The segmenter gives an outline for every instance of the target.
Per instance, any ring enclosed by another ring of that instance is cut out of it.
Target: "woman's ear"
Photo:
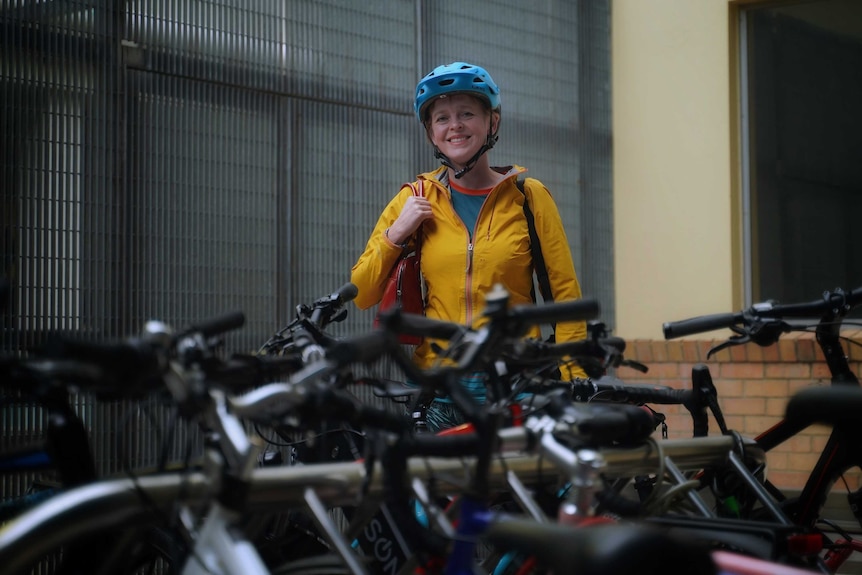
[[[491,114],[490,133],[495,136],[498,134],[501,117],[500,111],[493,110]]]
[[[425,129],[425,133],[428,140],[431,144],[436,146],[432,136],[432,131],[430,128],[430,122],[424,122],[423,125]]]

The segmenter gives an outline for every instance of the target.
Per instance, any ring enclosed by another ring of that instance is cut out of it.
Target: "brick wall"
[[[631,383],[639,382],[665,385],[678,388],[690,388],[692,367],[701,362],[708,366],[718,393],[719,402],[729,428],[752,438],[782,419],[788,398],[804,387],[829,385],[830,375],[813,335],[808,333],[791,333],[783,336],[775,346],[763,347],[751,343],[722,350],[707,359],[708,350],[724,340],[680,340],[662,341],[634,340],[627,343],[626,358],[646,364],[650,369],[646,375],[624,366],[617,370],[617,376]],[[768,477],[780,488],[801,488],[829,435],[830,429],[824,426],[813,426],[768,453]],[[667,419],[669,438],[691,437],[691,421],[685,409],[674,406],[655,406]],[[862,365],[862,347],[851,345],[845,346],[854,372],[859,376]],[[862,342],[862,330],[845,330],[842,334]],[[853,487],[859,485],[859,473],[847,478]],[[714,419],[710,418],[710,434],[719,433]]]

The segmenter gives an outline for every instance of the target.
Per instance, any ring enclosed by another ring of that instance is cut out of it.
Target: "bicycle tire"
[[[331,553],[327,554],[309,557],[285,563],[271,570],[271,575],[347,575],[351,572],[339,556]]]
[[[169,531],[156,527],[150,527],[119,534],[115,532],[97,534],[81,540],[71,541],[37,559],[32,565],[16,573],[18,575],[164,575],[172,575],[179,572],[184,555],[179,554],[177,538]],[[115,547],[124,535],[125,544]],[[99,548],[105,552],[98,552]]]

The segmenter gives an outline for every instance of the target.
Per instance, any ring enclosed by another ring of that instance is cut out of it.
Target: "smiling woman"
[[[488,153],[497,141],[501,117],[501,93],[488,72],[479,66],[462,62],[439,66],[419,81],[413,108],[442,166],[405,185],[382,211],[364,250],[352,270],[351,280],[360,290],[354,302],[363,309],[379,303],[390,271],[401,255],[421,246],[421,272],[425,283],[425,312],[428,317],[470,325],[481,325],[485,294],[500,283],[508,292],[510,306],[534,302],[533,260],[530,231],[525,212],[525,201],[534,215],[534,225],[550,284],[550,295],[555,302],[580,299],[581,291],[562,221],[554,199],[539,179],[524,179],[522,193],[518,181],[527,170],[519,166],[491,167]],[[436,397],[427,410],[429,430],[436,431],[464,421],[448,398]],[[586,337],[586,325],[582,322],[557,324],[555,331],[557,342],[572,341]],[[438,355],[428,337],[414,351],[414,359],[421,368],[431,367]],[[461,382],[478,402],[485,402],[485,374],[479,371]],[[562,366],[563,377],[583,376],[583,371]],[[410,189],[424,189],[424,196],[414,196]],[[538,327],[528,337],[542,337]]]
[[[443,94],[428,106],[427,130],[430,139],[441,159],[446,158],[450,164],[465,166],[456,173],[456,178],[464,175],[463,169],[472,169],[479,157],[487,151],[496,139],[496,133],[499,126],[500,114],[498,110],[489,111],[486,104],[478,97],[467,94],[455,94],[450,97]]]

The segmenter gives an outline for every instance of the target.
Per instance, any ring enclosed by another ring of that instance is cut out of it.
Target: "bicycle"
[[[720,541],[723,546],[746,551],[757,556],[776,561],[783,561],[799,565],[807,565],[812,537],[807,530],[792,527],[792,523],[785,515],[782,509],[772,504],[770,495],[747,470],[763,464],[756,456],[750,461],[750,454],[741,449],[731,459],[731,465],[718,466],[701,473],[696,479],[702,483],[717,475],[743,486],[748,490],[747,500],[761,504],[764,510],[757,524],[727,518],[720,520],[706,502],[689,492],[688,498],[692,506],[699,511],[699,517],[673,517],[651,518],[652,522],[676,529],[685,528],[702,533],[705,538]],[[717,401],[717,393],[706,366],[698,366],[693,371],[692,390],[674,390],[651,386],[638,388],[600,380],[580,382],[555,382],[540,376],[521,376],[520,379],[540,389],[554,387],[565,390],[569,396],[584,399],[598,398],[607,401],[645,401],[685,405],[691,412],[695,437],[708,435],[707,408],[714,414],[722,433],[729,433]],[[538,342],[518,342],[524,357],[536,360],[558,357],[584,347],[587,342],[577,342],[560,346],[549,346]],[[752,536],[765,543],[754,545],[749,543]],[[642,510],[636,506],[629,514],[643,514]],[[609,353],[619,353],[618,347]]]
[[[741,312],[714,314],[665,323],[663,329],[666,340],[726,328],[735,333],[729,339],[710,350],[710,355],[729,346],[753,343],[762,346],[774,345],[782,335],[794,331],[814,331],[818,345],[831,373],[831,385],[837,387],[859,387],[859,379],[851,370],[841,343],[841,328],[848,313],[862,302],[862,287],[846,292],[840,288],[824,292],[821,299],[789,304],[767,301],[755,304]],[[845,562],[853,550],[862,551],[862,544],[820,514],[831,488],[847,470],[862,465],[862,450],[854,439],[859,430],[845,421],[838,421],[834,427],[798,497],[789,497],[765,478],[764,484],[786,514],[795,524],[810,528],[821,534],[824,548],[823,565],[829,572],[834,572]],[[758,445],[767,453],[800,432],[810,424],[797,418],[786,418],[754,438]],[[856,504],[862,497],[861,488],[848,494],[848,502],[854,516],[862,524],[862,509]],[[759,511],[743,497],[740,512],[744,517],[754,517]],[[833,541],[823,527],[837,530],[840,539]]]
[[[595,382],[553,382],[538,377],[538,389],[557,387],[565,390],[570,398],[587,390],[593,395],[597,392],[611,394],[611,398],[615,400],[641,398],[648,400],[653,399],[662,403],[685,403],[692,407],[692,411],[697,429],[700,425],[698,421],[703,420],[703,434],[706,435],[706,407],[712,403],[715,390],[710,381],[699,381],[692,392],[652,386],[646,387],[604,383],[600,385]],[[569,353],[578,353],[590,349],[590,342],[550,345],[529,341],[518,341],[513,351],[514,355],[522,354],[521,360],[560,357]],[[734,545],[739,549],[745,549],[740,542],[743,538],[762,537],[765,531],[775,542],[774,547],[781,547],[774,532],[781,530],[787,531],[786,526],[789,522],[778,509],[772,508],[776,518],[776,525],[760,525],[761,534],[737,525],[715,525],[711,528],[714,533],[729,529],[736,529]],[[438,328],[444,334],[447,328],[441,321],[413,317],[405,326],[405,318],[384,320],[385,324],[400,330],[424,332]],[[729,456],[736,465],[736,472],[747,481],[760,500],[766,501],[768,496],[748,474],[747,470],[731,452]],[[705,504],[695,498],[690,486],[681,485],[682,491],[705,516],[712,517]],[[683,478],[682,473],[669,462],[665,462],[669,470],[678,478]],[[474,352],[468,347],[460,352],[465,357],[470,358],[475,354],[481,356],[481,352]],[[475,406],[461,408],[466,413],[477,416]],[[770,558],[779,559],[777,550],[769,549]],[[603,503],[610,509],[614,503],[610,498]],[[615,353],[619,352],[619,342],[615,341]],[[495,408],[492,403],[487,412],[493,412]],[[416,373],[415,378],[420,381],[422,377]],[[742,438],[734,438],[742,443]],[[748,455],[747,451],[739,457]],[[451,383],[447,389],[452,389]],[[402,516],[402,522],[407,520]]]
[[[202,470],[184,473],[173,472],[160,475],[104,481],[64,493],[23,516],[13,527],[0,531],[0,562],[12,569],[16,568],[63,539],[76,535],[92,535],[121,522],[126,529],[159,523],[172,513],[176,500],[195,509],[211,499],[215,476]],[[243,507],[253,513],[275,507],[284,509],[318,499],[327,505],[349,504],[359,497],[383,499],[388,482],[381,478],[386,468],[378,463],[369,468],[368,463],[349,462],[290,467],[253,468],[245,483]],[[734,443],[728,438],[718,437],[697,441],[667,442],[660,454],[646,446],[610,450],[604,456],[609,463],[608,474],[628,474],[657,468],[661,454],[672,457],[686,470],[722,461]],[[533,442],[525,429],[512,428],[500,436],[500,456],[492,462],[487,477],[489,489],[501,489],[509,485],[514,475],[528,484],[537,484],[555,477],[555,468],[536,456],[523,454],[522,447]],[[320,405],[301,392],[299,384],[269,384],[240,398],[226,400],[240,416],[249,416],[260,409],[271,415],[275,406],[285,409],[284,398],[309,399],[309,403]],[[433,475],[456,479],[447,483],[450,494],[460,492],[458,476],[469,477],[476,457],[460,460],[412,457],[407,464],[408,476],[427,481]],[[344,572],[343,557],[336,555],[325,559],[315,558],[315,565],[341,566],[340,570],[326,570],[331,573]],[[234,544],[216,547],[218,555],[239,556]],[[272,571],[302,573],[303,563],[298,563]],[[365,338],[357,342],[356,348],[366,348],[380,341]],[[197,540],[201,550],[206,547],[206,538]],[[318,507],[318,515],[325,523],[326,513]],[[356,407],[349,401],[350,410]]]
[[[197,414],[202,408],[205,422],[219,430],[219,438],[228,438],[233,442],[223,446],[235,467],[246,458],[250,448],[241,439],[236,423],[225,423],[224,414],[212,411],[212,405],[218,405],[217,397],[208,397],[199,389],[205,372],[213,367],[211,359],[203,352],[202,337],[180,336],[171,336],[169,329],[159,329],[150,333],[146,339],[147,346],[145,357],[134,357],[138,350],[130,354],[130,346],[125,343],[117,347],[107,346],[91,349],[79,344],[77,351],[108,362],[117,361],[117,357],[123,358],[122,364],[131,364],[133,370],[140,365],[127,360],[142,359],[150,369],[154,364],[162,371],[166,370],[165,379],[181,410],[189,414]],[[248,373],[242,376],[238,375],[236,366],[222,371],[228,380],[239,382],[244,379],[243,386],[255,381]],[[168,369],[165,359],[174,354],[185,355],[185,360],[171,362]],[[260,376],[260,364],[252,365],[254,375]],[[336,357],[343,346],[336,345],[332,349]],[[218,374],[206,374],[207,377],[218,377]],[[236,480],[241,482],[245,475],[240,475]],[[318,377],[313,371],[311,376]],[[287,361],[282,366],[291,364]],[[242,473],[248,472],[243,468]]]
[[[3,402],[35,404],[45,411],[45,436],[38,441],[0,453],[0,473],[34,474],[31,488],[23,494],[9,498],[0,505],[0,523],[10,522],[26,510],[66,490],[94,482],[101,477],[96,468],[88,429],[73,403],[73,397],[82,393],[90,394],[94,401],[103,403],[126,399],[136,402],[147,398],[149,387],[141,384],[150,372],[151,366],[136,365],[143,371],[133,373],[126,370],[126,360],[138,353],[139,341],[130,341],[125,353],[106,361],[103,357],[96,363],[85,360],[86,352],[75,360],[58,356],[78,357],[83,350],[72,340],[57,336],[25,358],[7,357],[0,360],[0,375],[5,395]],[[126,554],[113,565],[116,572],[142,572],[168,568],[169,560],[160,532],[136,533],[134,545],[125,547]],[[40,573],[77,573],[92,572],[89,567],[92,556],[104,551],[106,544],[114,538],[80,542],[43,558],[39,569]],[[100,353],[98,345],[87,346],[89,353]],[[128,474],[146,472],[127,469]],[[126,383],[121,393],[115,391]]]
[[[247,572],[267,572],[246,535],[231,528],[233,517],[306,505],[336,552],[315,560],[316,564],[337,561],[341,570],[364,573],[364,566],[327,516],[327,507],[388,500],[401,509],[405,501],[397,477],[410,478],[408,492],[432,505],[417,486],[435,476],[440,493],[461,494],[466,484],[475,492],[561,481],[559,468],[535,454],[538,445],[554,446],[552,434],[539,435],[531,426],[499,428],[494,405],[470,410],[479,431],[468,437],[414,436],[403,418],[362,405],[326,381],[356,362],[374,361],[383,354],[391,354],[409,370],[410,362],[386,330],[336,342],[323,356],[290,373],[285,383],[257,384],[291,362],[271,363],[275,358],[246,358],[225,364],[201,355],[200,338],[175,338],[165,329],[152,333],[145,363],[159,366],[157,371],[188,417],[203,421],[219,433],[210,435],[211,465],[188,471],[96,482],[64,493],[27,512],[0,532],[0,564],[16,570],[51,547],[122,525],[125,531],[156,526],[177,526],[175,516],[182,520],[180,528],[195,536],[186,556],[185,573],[200,572],[202,565],[235,565],[241,561]],[[441,450],[469,455],[458,461],[450,458],[398,457],[396,453],[379,453],[398,465],[383,465],[373,458],[367,461],[259,468],[252,463],[250,443],[238,422],[244,417],[264,421],[286,416],[321,413],[373,428],[383,427],[400,439],[399,453]],[[653,428],[643,422],[647,412],[632,406],[616,406],[602,410],[588,404],[576,404],[570,422],[551,422],[576,437],[602,436],[604,441],[632,440],[632,444],[600,448],[608,476],[628,477],[662,468],[669,456],[683,470],[721,464],[738,444],[730,436],[662,442],[662,449],[637,441]],[[464,367],[518,334],[517,326],[580,309],[567,307],[506,310],[502,305],[483,335],[466,348]],[[449,385],[456,370],[442,369],[423,380]],[[309,563],[278,566],[273,572],[307,572],[314,567]],[[566,449],[553,448],[548,453],[559,453],[564,463]],[[413,373],[422,382],[423,373]]]
[[[99,480],[93,464],[87,430],[69,403],[71,391],[92,395],[96,401],[134,400],[165,392],[160,381],[169,359],[152,353],[159,339],[167,336],[157,332],[165,326],[157,322],[150,322],[143,337],[128,338],[120,345],[80,340],[70,336],[57,336],[26,359],[10,359],[4,362],[5,384],[18,386],[50,408],[53,420],[45,446],[49,454],[56,457],[56,465],[48,459],[47,464],[56,466],[61,471],[59,489],[45,503],[71,489],[97,484]],[[67,574],[167,572],[174,561],[173,541],[161,530],[149,526],[142,529],[118,529],[95,538],[82,538],[57,547],[47,562],[52,572]],[[196,340],[212,354],[219,343],[213,337],[244,322],[242,315],[230,314],[210,322],[205,322],[175,335],[176,341]],[[165,471],[169,466],[160,465],[154,470],[127,469],[124,474],[132,478],[144,473]],[[19,514],[40,503],[27,496],[17,504]],[[185,351],[194,354],[194,361],[205,361],[203,354],[196,354],[190,345]],[[66,452],[56,452],[58,445],[67,448]],[[15,515],[9,525],[15,525],[19,517]],[[64,435],[56,435],[60,429],[69,431]],[[38,453],[41,447],[37,446],[30,453]]]
[[[181,371],[174,367],[171,373],[174,377],[170,378],[172,390],[177,400],[184,408],[188,412],[195,412],[203,401],[203,397],[197,397],[192,393],[193,389],[188,386],[181,385],[180,382],[186,379],[192,381],[196,378],[188,377],[177,377]],[[233,468],[237,466],[239,462],[243,459],[238,456],[243,453],[243,449],[238,449],[244,446],[236,429],[237,426],[225,422],[224,418],[227,417],[224,413],[216,411],[217,418],[210,420],[210,424],[215,425],[220,431],[219,436],[225,438],[230,438],[235,443]],[[188,354],[198,360],[201,358],[199,349],[187,342],[182,344],[185,348]],[[215,523],[224,522],[218,513],[210,511],[206,520]],[[332,348],[332,353],[336,358],[339,354],[339,350],[345,347],[336,345]],[[305,374],[306,378],[309,374],[317,378],[318,374],[313,370]],[[237,376],[236,370],[234,370],[230,373],[235,380]],[[243,481],[244,476],[241,476],[235,480],[239,482]],[[194,364],[198,366],[201,364],[208,365],[207,361]],[[150,478],[140,478],[140,481],[145,482]],[[213,417],[212,411],[209,416],[209,419]],[[202,532],[207,533],[205,526]],[[159,334],[154,334],[158,340]],[[364,349],[369,346],[360,346]],[[356,358],[351,358],[351,363]],[[191,556],[197,556],[193,552]],[[395,421],[402,421],[400,418]],[[318,514],[317,519],[321,520]],[[234,408],[238,407],[234,404]]]

